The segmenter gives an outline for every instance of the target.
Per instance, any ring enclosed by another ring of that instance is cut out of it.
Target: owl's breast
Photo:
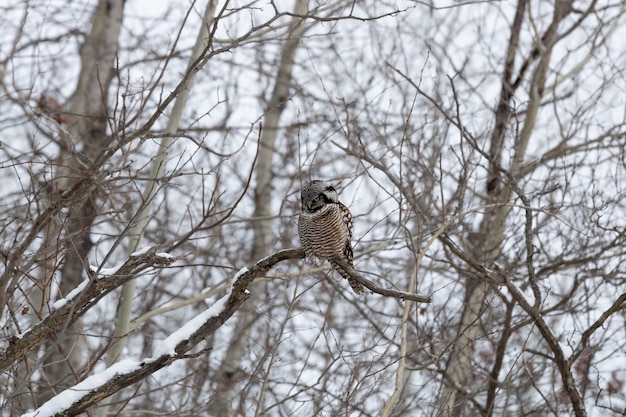
[[[317,212],[313,213],[302,212],[298,221],[298,231],[302,245],[308,257],[313,256],[322,259],[330,259],[338,256],[343,258],[345,250],[346,243],[349,238],[348,229],[343,219],[343,216],[337,204],[329,204]]]

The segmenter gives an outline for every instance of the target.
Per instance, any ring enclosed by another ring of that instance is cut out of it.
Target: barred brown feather
[[[334,261],[335,259],[344,260],[353,267],[353,253],[351,245],[352,229],[352,216],[348,208],[339,201],[335,189],[320,181],[313,181],[302,190],[302,211],[298,221],[298,234],[307,257],[328,260],[333,268],[343,277],[347,279],[354,291],[358,294],[364,293],[363,286],[339,267]]]

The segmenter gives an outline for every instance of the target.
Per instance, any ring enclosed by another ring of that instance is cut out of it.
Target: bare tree
[[[275,151],[281,115],[289,100],[292,74],[298,44],[306,29],[303,17],[308,13],[309,0],[297,0],[295,3],[294,16],[288,28],[287,37],[281,51],[273,90],[264,115],[264,128],[260,137],[258,158],[255,168],[255,183],[253,223],[253,235],[251,259],[261,259],[267,255],[269,249],[273,247],[273,225],[272,198],[276,196],[272,191],[275,172]],[[255,294],[243,307],[230,340],[228,350],[217,374],[218,385],[216,389],[219,393],[210,407],[211,416],[228,416],[233,414],[233,400],[237,395],[239,386],[238,381],[241,377],[242,362],[248,350],[247,342],[251,328],[259,317],[257,313],[261,303],[265,302],[265,286],[263,280],[252,287]]]
[[[2,189],[0,296],[0,405],[3,415],[253,415],[466,416],[621,415],[626,404],[625,329],[624,135],[624,4],[609,1],[423,2],[253,2],[206,1],[146,7],[141,1],[29,2],[2,6],[0,64],[0,142]],[[295,228],[301,184],[315,177],[332,182],[353,213],[355,268],[340,266],[371,291],[358,297],[326,263],[304,263]]]

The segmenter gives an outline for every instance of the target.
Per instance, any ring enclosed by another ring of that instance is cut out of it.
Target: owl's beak
[[[307,205],[307,206],[310,211],[311,207],[311,202],[309,201],[308,200]]]

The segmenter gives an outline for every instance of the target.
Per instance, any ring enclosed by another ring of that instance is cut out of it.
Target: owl
[[[348,281],[355,293],[362,294],[364,290],[362,285],[336,265],[335,260],[343,260],[353,267],[353,253],[351,244],[352,230],[352,215],[348,208],[339,201],[337,192],[334,187],[322,181],[313,180],[301,190],[301,197],[302,207],[298,222],[298,233],[307,258],[316,258],[328,260],[333,268]]]

